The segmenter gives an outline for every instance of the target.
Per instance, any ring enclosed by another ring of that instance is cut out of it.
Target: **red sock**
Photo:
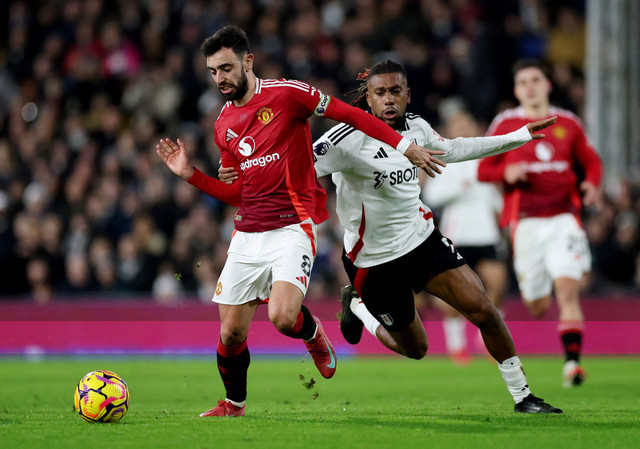
[[[217,363],[219,372],[224,384],[226,392],[226,398],[238,402],[246,401],[247,391],[247,374],[250,361],[250,356],[246,338],[242,343],[236,345],[228,346],[223,345],[221,341],[218,342],[217,351]]]
[[[565,357],[567,361],[573,360],[579,363],[584,327],[584,321],[561,321],[559,324],[558,329],[565,353]]]
[[[292,329],[286,332],[283,332],[283,334],[293,338],[308,340],[313,337],[316,330],[316,324],[314,319],[309,310],[303,305],[299,314],[296,323]]]

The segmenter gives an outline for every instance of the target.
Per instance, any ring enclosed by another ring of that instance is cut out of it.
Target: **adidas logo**
[[[299,276],[295,278],[297,280],[307,288],[307,277],[303,276]]]
[[[374,157],[374,159],[379,159],[386,158],[390,157],[388,155],[382,147],[380,147],[377,153]]]
[[[226,136],[226,140],[227,142],[233,138],[235,138],[239,136],[233,131],[229,128],[227,130]]]

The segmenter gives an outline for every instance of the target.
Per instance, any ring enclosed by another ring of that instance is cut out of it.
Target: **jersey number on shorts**
[[[458,260],[464,259],[462,257],[457,251],[455,247],[451,241],[446,237],[443,236],[442,238],[442,242],[446,245],[445,246],[449,247],[452,253],[456,255],[456,256]]]
[[[306,255],[305,254],[302,258],[302,262],[301,267],[302,271],[306,276],[310,276],[311,266],[311,262],[310,258]]]

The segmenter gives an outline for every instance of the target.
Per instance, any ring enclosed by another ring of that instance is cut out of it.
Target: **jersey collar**
[[[398,122],[394,128],[397,131],[406,131],[410,130],[410,128],[408,122],[406,118],[406,113]]]

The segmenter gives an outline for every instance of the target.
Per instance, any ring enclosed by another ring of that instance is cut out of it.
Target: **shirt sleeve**
[[[527,127],[523,127],[515,131],[509,133],[492,136],[478,137],[461,137],[453,139],[449,139],[443,138],[437,133],[433,129],[427,130],[427,141],[425,146],[430,149],[444,151],[444,155],[436,156],[445,163],[458,162],[498,155],[519,147],[533,139]]]
[[[187,181],[203,192],[221,201],[236,207],[240,205],[241,201],[241,195],[243,178],[242,171],[238,163],[228,152],[223,150],[221,151],[222,167],[233,167],[238,173],[239,179],[232,184],[228,185],[215,178],[206,175],[196,168],[193,176]]]
[[[328,131],[314,143],[314,165],[317,177],[324,176],[336,172],[341,171],[348,167],[348,159],[346,155],[349,147],[348,143],[352,141],[348,137],[357,131],[347,124],[342,124],[334,127]]]
[[[499,154],[497,155],[483,158],[479,161],[477,177],[480,182],[504,182],[505,158],[505,154]],[[487,132],[487,136],[494,136],[504,133],[503,121],[497,116],[491,123]]]
[[[324,94],[314,87],[298,81],[287,81],[290,87],[289,92],[290,99],[298,104],[300,112],[308,116],[313,115],[334,120],[348,124],[368,135],[389,145],[404,154],[412,142],[405,138],[384,122],[359,108],[347,104],[328,94]]]
[[[585,172],[585,180],[598,187],[602,181],[603,171],[602,161],[588,138],[580,121],[576,121],[578,128],[577,138],[574,147],[574,154],[576,158],[582,166]]]

